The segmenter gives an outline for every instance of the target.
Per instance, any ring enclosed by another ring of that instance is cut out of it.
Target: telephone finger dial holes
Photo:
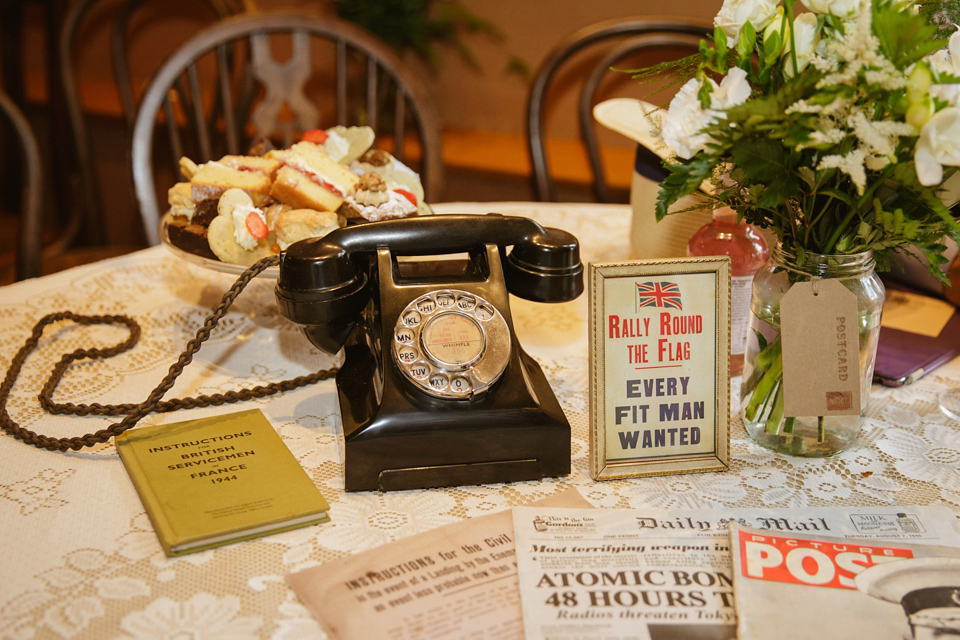
[[[509,359],[509,330],[503,317],[489,302],[474,294],[455,290],[442,290],[421,296],[410,302],[400,315],[394,330],[394,359],[408,379],[425,392],[436,397],[464,399],[483,392],[500,377]]]

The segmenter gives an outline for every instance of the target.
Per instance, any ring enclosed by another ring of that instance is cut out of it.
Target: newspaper
[[[372,638],[411,639],[522,639],[523,635],[511,513],[506,511],[465,520],[288,575],[287,582],[333,640],[368,640]],[[584,508],[591,505],[574,489],[568,489],[535,504]]]
[[[872,640],[889,640],[960,637],[960,548],[910,544],[891,541],[846,539],[778,533],[731,525],[735,594],[738,610],[738,633],[740,640],[779,639],[868,638]]]
[[[811,508],[802,510],[726,509],[678,510],[639,509],[563,510],[531,506],[513,508],[524,629],[527,640],[576,640],[593,637],[609,640],[676,640],[686,638],[721,640],[737,637],[728,528],[730,521],[778,533],[813,532],[830,536],[898,540],[960,547],[956,515],[946,507]]]

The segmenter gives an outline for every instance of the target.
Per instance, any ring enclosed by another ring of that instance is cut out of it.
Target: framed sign
[[[588,285],[591,309],[590,330],[590,472],[596,480],[663,474],[726,470],[729,465],[729,416],[730,290],[731,269],[729,257],[713,257],[590,264]]]

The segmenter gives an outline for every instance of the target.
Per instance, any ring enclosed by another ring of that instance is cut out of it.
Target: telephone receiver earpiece
[[[325,352],[336,353],[342,347],[370,297],[370,266],[373,252],[382,248],[389,249],[393,255],[413,256],[458,253],[491,244],[500,246],[506,287],[513,295],[539,302],[562,302],[574,299],[583,291],[583,272],[577,239],[565,231],[544,227],[527,218],[490,214],[483,216],[450,214],[369,223],[338,229],[321,238],[307,239],[291,245],[281,257],[276,293],[279,309],[284,316],[306,327],[312,341]],[[504,256],[508,246],[514,248]]]

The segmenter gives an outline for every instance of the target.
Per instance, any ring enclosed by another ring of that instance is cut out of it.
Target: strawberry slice
[[[305,132],[302,137],[302,141],[307,141],[322,145],[327,139],[329,136],[324,130],[316,129]]]
[[[408,200],[415,206],[417,206],[417,199],[415,195],[411,192],[407,190],[398,188],[394,190],[399,194],[403,196]]]
[[[247,217],[245,223],[247,229],[253,237],[260,239],[266,238],[269,232],[266,224],[260,215],[256,212],[251,212]]]

